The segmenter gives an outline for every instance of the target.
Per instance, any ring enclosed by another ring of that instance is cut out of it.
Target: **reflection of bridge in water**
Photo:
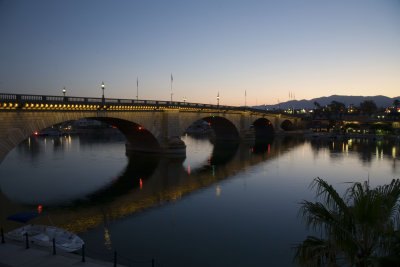
[[[136,212],[159,206],[167,202],[176,200],[197,190],[217,183],[231,177],[245,168],[278,157],[286,151],[304,143],[303,138],[289,137],[283,139],[277,138],[272,142],[267,140],[251,145],[242,143],[235,146],[227,146],[219,144],[215,144],[213,151],[206,164],[197,169],[190,172],[182,165],[183,159],[152,156],[137,156],[133,155],[129,156],[129,162],[121,176],[111,185],[88,196],[86,200],[76,201],[73,206],[63,207],[45,207],[55,225],[76,232],[80,232],[99,225],[106,221],[113,220],[134,214]],[[382,158],[384,154],[386,160],[393,160],[393,171],[398,171],[396,164],[399,159],[399,144],[383,141],[372,142],[368,140],[334,140],[312,139],[309,143],[314,151],[327,148],[331,154],[352,152],[358,154],[361,161],[368,164],[374,156]],[[17,210],[23,210],[28,207],[12,203],[0,193],[1,217],[5,218]],[[11,222],[4,221],[5,231],[15,227]],[[44,223],[48,223],[46,219],[42,219]],[[140,184],[140,178],[142,182],[142,188]]]
[[[126,147],[128,151],[175,154],[185,155],[185,145],[180,138],[189,126],[201,119],[207,121],[214,131],[216,140],[232,141],[269,135],[298,126],[302,122],[299,118],[257,109],[183,102],[144,100],[95,98],[6,94],[0,94],[0,162],[14,147],[27,138],[34,132],[63,122],[85,118],[95,119],[117,127],[125,135],[127,142]]]
[[[112,185],[88,196],[86,200],[76,201],[73,206],[64,207],[45,207],[55,225],[74,232],[81,232],[101,224],[105,221],[114,220],[167,202],[176,200],[199,189],[209,186],[232,176],[245,168],[276,157],[285,151],[301,143],[293,138],[285,138],[276,140],[259,142],[253,145],[245,144],[228,145],[216,144],[210,157],[205,165],[195,170],[189,171],[182,166],[183,159],[142,155],[138,156],[132,155],[124,172]],[[11,204],[6,198],[2,200],[6,213],[8,209],[15,209],[15,204]],[[11,224],[6,223],[5,228],[11,228]]]

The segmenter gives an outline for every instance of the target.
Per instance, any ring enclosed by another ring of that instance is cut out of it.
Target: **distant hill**
[[[305,109],[314,109],[314,102],[318,102],[321,106],[325,106],[329,104],[333,101],[337,101],[345,104],[347,107],[351,105],[359,106],[360,103],[366,100],[371,100],[375,102],[378,107],[387,107],[392,105],[395,98],[400,100],[400,96],[392,98],[380,95],[376,96],[355,96],[335,95],[331,95],[333,96],[316,98],[309,100],[293,100],[274,105],[266,105],[266,109],[279,109],[277,108],[286,109],[291,108],[300,109],[304,108]],[[253,107],[263,109],[265,108],[264,104],[259,106],[255,106]]]

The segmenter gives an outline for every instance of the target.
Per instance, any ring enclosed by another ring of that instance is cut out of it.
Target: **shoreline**
[[[4,243],[0,243],[0,266],[5,267],[24,266],[29,267],[42,266],[40,267],[53,266],[61,267],[74,266],[96,267],[113,266],[113,261],[105,261],[85,256],[85,262],[82,261],[82,255],[77,253],[70,253],[59,250],[56,251],[56,255],[53,255],[52,247],[41,247],[34,244],[29,244],[30,248],[26,250],[25,243],[9,240]],[[123,267],[124,265],[119,264],[117,265]]]

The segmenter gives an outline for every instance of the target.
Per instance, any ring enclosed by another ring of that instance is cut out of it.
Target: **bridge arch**
[[[159,143],[152,133],[144,127],[134,122],[122,119],[117,118],[103,117],[94,117],[93,119],[115,126],[125,137],[127,142],[126,144],[126,148],[128,152],[132,151],[139,152],[149,152],[153,153],[161,151],[161,147]]]
[[[160,140],[161,132],[154,121],[161,119],[151,114],[115,112],[110,112],[107,114],[102,114],[91,112],[33,112],[21,114],[16,112],[8,112],[2,114],[3,124],[5,126],[0,133],[1,140],[0,147],[0,163],[9,152],[20,143],[25,140],[35,132],[40,131],[51,126],[70,121],[86,118],[97,120],[116,126],[126,137],[127,141],[127,149],[141,151],[146,147],[148,152],[160,152]]]
[[[236,141],[240,138],[239,133],[235,125],[229,120],[223,117],[215,116],[209,116],[211,117],[206,117],[202,119],[207,122],[213,128],[215,135],[215,140],[218,141]]]
[[[182,134],[192,125],[196,122],[200,120],[207,122],[209,126],[213,129],[215,141],[237,141],[240,137],[239,132],[237,126],[233,122],[226,118],[221,116],[210,115],[205,117],[194,117],[184,121],[181,128],[182,130]]]
[[[257,138],[268,137],[274,135],[274,127],[272,122],[266,118],[259,118],[253,122],[253,129],[255,133],[255,137]]]
[[[294,129],[294,124],[289,120],[287,119],[283,121],[280,126],[284,131],[289,131]]]

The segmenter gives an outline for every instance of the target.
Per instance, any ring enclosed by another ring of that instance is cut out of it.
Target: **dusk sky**
[[[232,105],[244,105],[246,89],[248,105],[274,104],[288,100],[290,91],[299,100],[335,94],[348,95],[384,95],[396,98],[400,93],[400,0],[356,0],[250,1],[196,1],[192,0],[172,1],[102,1],[98,0],[38,1],[0,0],[0,93],[12,93],[62,95],[62,87],[66,87],[67,95],[101,97],[100,83],[104,80],[106,97],[119,98],[136,98],[136,79],[139,78],[139,99],[169,100],[171,72],[173,76],[173,99],[180,102],[185,95],[188,102],[215,103],[219,91],[221,104]]]

